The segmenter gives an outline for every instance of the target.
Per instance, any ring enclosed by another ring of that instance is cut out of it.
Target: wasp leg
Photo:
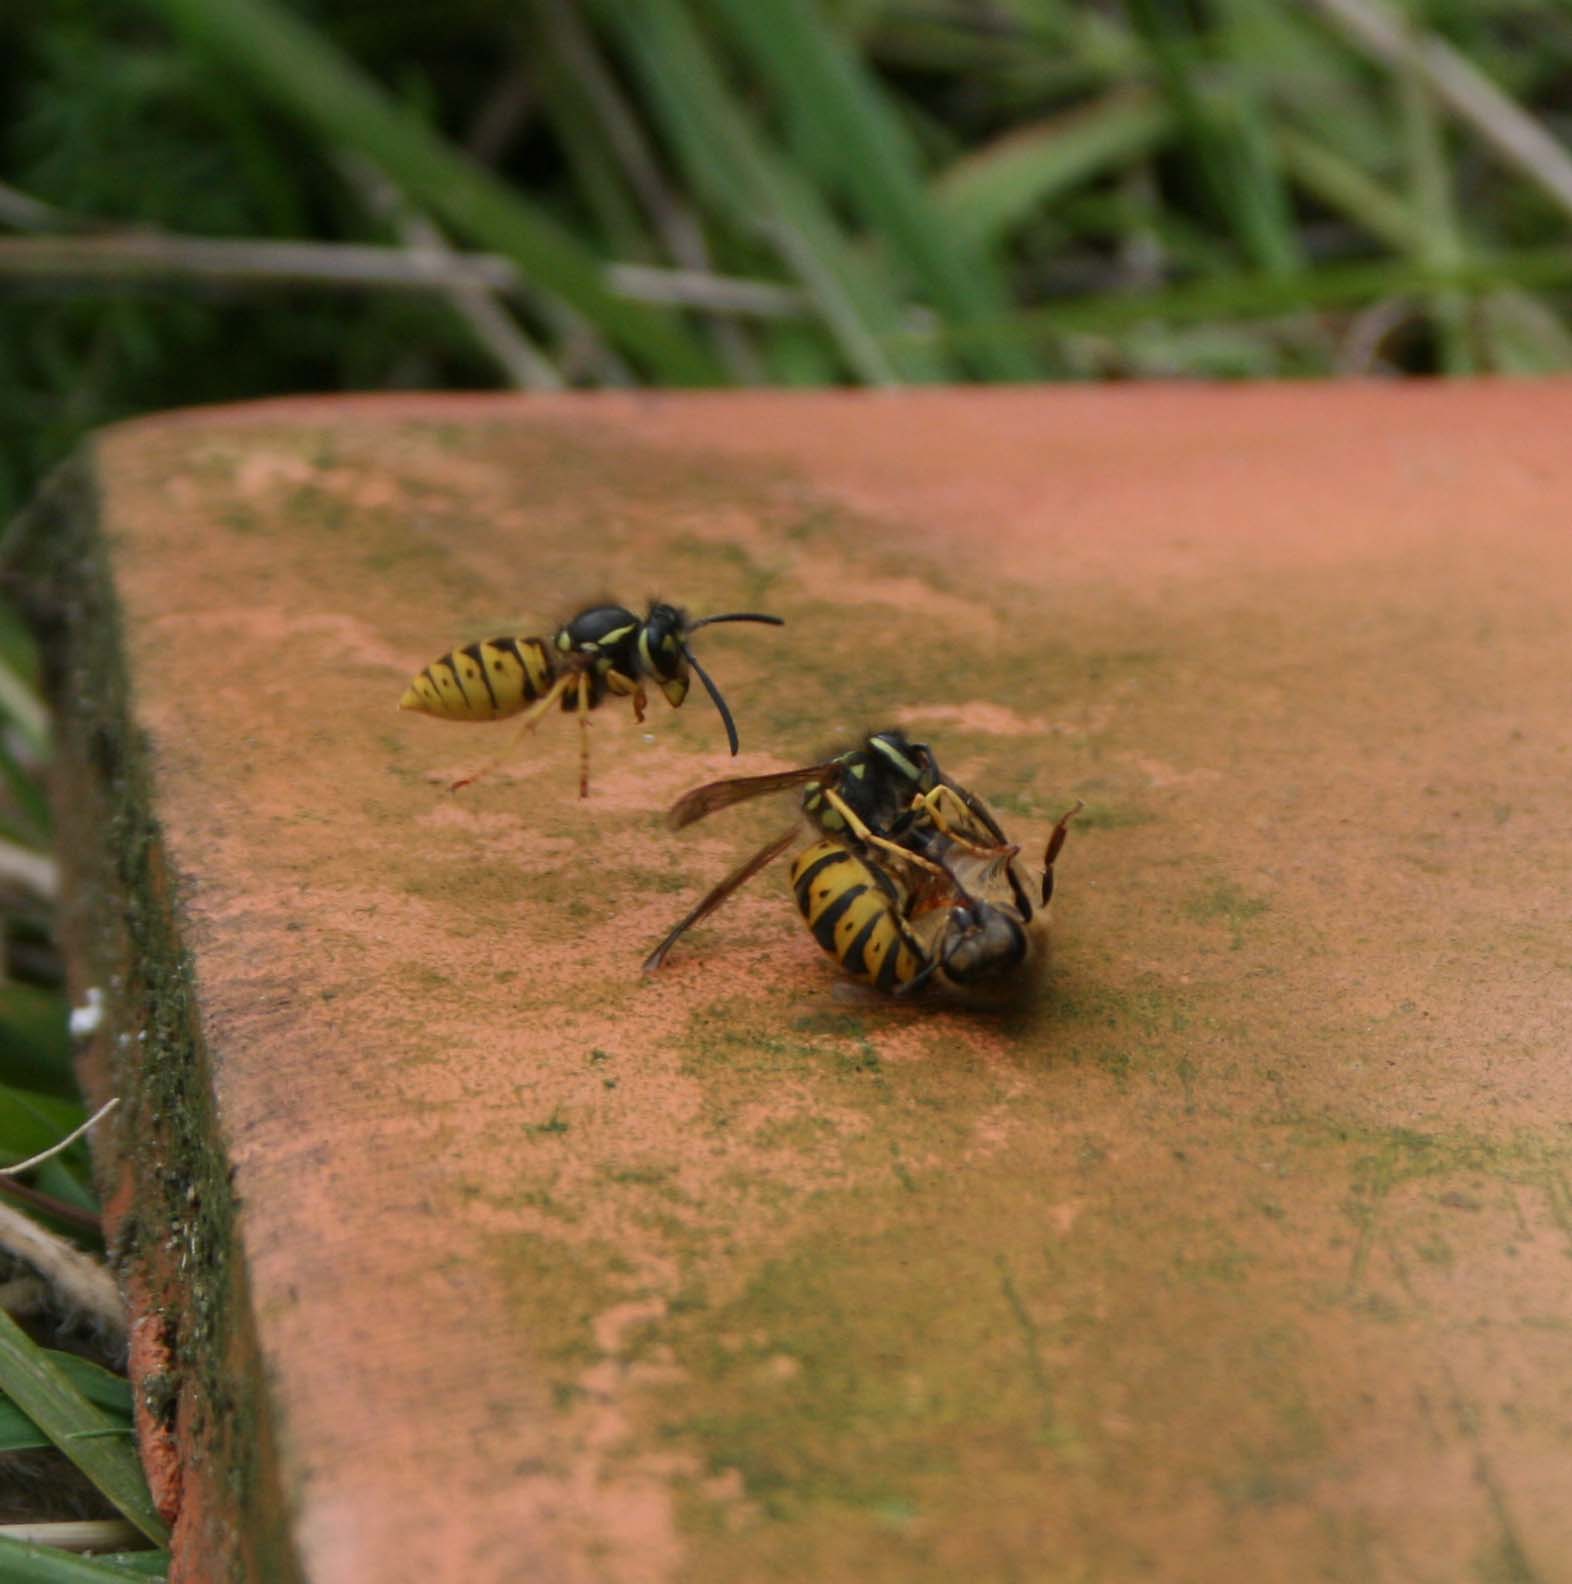
[[[956,845],[982,857],[1002,857],[1010,844],[980,843],[958,829],[955,821],[975,814],[969,805],[948,786],[941,783],[926,793],[914,796],[911,806],[913,812],[923,810],[937,828]],[[959,812],[947,814],[940,805],[959,805]]]
[[[589,789],[589,768],[590,756],[588,730],[588,714],[591,707],[592,680],[589,671],[579,674],[578,685],[577,716],[579,725],[580,761],[579,795],[581,799],[587,798]]]
[[[890,853],[904,861],[933,874],[945,875],[941,866],[888,839],[875,834],[832,787],[826,786],[823,790],[824,799],[840,816],[849,830],[858,841]]]
[[[574,680],[574,673],[567,673],[557,678],[548,691],[538,699],[522,717],[519,728],[507,750],[488,762],[472,774],[450,784],[450,791],[456,791],[471,784],[490,772],[515,753],[527,734],[533,731],[543,717],[562,696]]]
[[[637,724],[644,724],[647,699],[645,691],[639,682],[612,668],[607,668],[603,678],[609,692],[631,699]]]
[[[735,891],[776,858],[789,846],[798,834],[798,827],[794,825],[756,853],[713,888],[683,919],[678,922],[644,962],[642,971],[652,974],[660,968],[670,950],[680,936],[715,910]]]
[[[1052,897],[1054,886],[1054,863],[1065,842],[1069,822],[1083,809],[1085,803],[1080,799],[1057,821],[1049,837],[1045,852],[1042,888],[1042,904],[1046,907]]]

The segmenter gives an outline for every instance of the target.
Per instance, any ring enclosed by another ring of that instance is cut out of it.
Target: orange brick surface
[[[90,1087],[126,1097],[101,1145],[118,1255],[141,1308],[146,1419],[179,1451],[178,1577],[395,1581],[1441,1580],[1572,1576],[1569,1109],[1572,386],[1550,385],[322,401],[179,415],[106,433],[35,513],[22,557],[55,670],[75,989],[104,988],[111,1014],[83,1060]],[[1073,798],[1087,802],[1061,859],[1051,961],[1024,1006],[1005,1014],[849,998],[772,870],[643,979],[639,960],[690,901],[791,816],[790,803],[742,808],[673,834],[661,811],[697,781],[800,765],[891,723],[923,738],[1032,851]],[[409,674],[453,643],[498,632],[538,633],[603,592],[783,614],[787,628],[716,627],[699,640],[743,733],[736,763],[704,698],[593,717],[592,796],[578,800],[576,727],[555,717],[495,772],[456,795],[447,784],[504,749],[512,727],[454,725],[394,710]]]

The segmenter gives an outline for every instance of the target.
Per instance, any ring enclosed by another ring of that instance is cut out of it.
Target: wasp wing
[[[668,822],[672,829],[681,829],[725,808],[778,791],[814,783],[825,783],[837,780],[842,768],[838,762],[828,762],[792,770],[756,776],[728,778],[703,785],[683,795],[669,810]]]
[[[710,914],[747,881],[783,853],[798,835],[797,827],[793,826],[782,833],[722,880],[681,920],[674,927],[644,961],[643,970],[646,974],[657,972],[675,943],[685,932]]]

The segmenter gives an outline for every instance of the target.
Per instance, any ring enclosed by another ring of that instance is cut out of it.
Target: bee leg
[[[1052,897],[1054,886],[1054,863],[1065,842],[1069,822],[1083,809],[1085,803],[1080,799],[1057,821],[1049,837],[1045,852],[1041,903],[1046,907]]]
[[[908,946],[923,965],[913,978],[895,988],[893,993],[896,998],[903,999],[911,998],[921,994],[933,979],[941,964],[940,942],[936,940],[931,951],[923,946],[905,921],[897,918],[897,927]]]
[[[888,852],[909,864],[937,875],[945,875],[942,867],[893,841],[875,834],[832,787],[824,786],[823,798],[840,816],[851,833],[858,841]]]
[[[533,731],[545,714],[562,696],[573,681],[573,674],[569,673],[557,678],[548,691],[538,699],[522,717],[519,728],[507,750],[488,762],[472,774],[450,784],[450,791],[456,791],[471,784],[494,769],[515,753],[527,734]]]

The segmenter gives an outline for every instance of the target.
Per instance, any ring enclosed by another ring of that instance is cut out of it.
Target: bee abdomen
[[[548,691],[557,670],[547,645],[538,638],[505,636],[461,646],[437,658],[413,678],[400,701],[400,708],[452,720],[485,721],[514,715]]]

